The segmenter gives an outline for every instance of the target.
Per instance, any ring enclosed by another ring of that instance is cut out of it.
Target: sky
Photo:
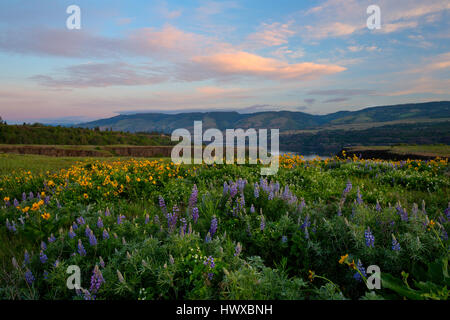
[[[300,111],[315,114],[325,114],[341,110],[356,110],[371,106],[431,101],[450,100],[450,0],[327,0],[323,1],[301,0],[210,1],[118,0],[1,0],[0,5],[0,116],[9,123],[34,122],[76,123],[128,113],[145,112],[236,111],[244,113],[272,110]],[[67,29],[66,22],[70,15],[65,10],[71,5],[78,5],[81,13],[81,29]],[[369,29],[366,22],[370,15],[366,12],[369,5],[378,5],[381,15],[381,29]]]

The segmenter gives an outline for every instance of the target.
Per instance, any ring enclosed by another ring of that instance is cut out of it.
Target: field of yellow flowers
[[[448,299],[450,282],[448,273],[450,204],[448,159],[395,162],[349,158],[344,155],[326,160],[317,159],[306,161],[298,155],[281,155],[279,172],[272,176],[260,176],[260,165],[176,165],[167,159],[138,159],[81,161],[67,168],[46,171],[20,170],[2,173],[0,177],[0,299],[232,299]],[[381,276],[381,288],[371,290],[366,285],[369,280],[368,266],[378,266]],[[67,287],[68,269],[71,265],[80,269],[80,287]]]

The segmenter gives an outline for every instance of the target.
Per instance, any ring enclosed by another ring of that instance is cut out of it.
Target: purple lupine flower
[[[41,241],[41,248],[44,252],[47,248],[47,246],[45,242],[43,241]]]
[[[190,197],[189,202],[189,208],[194,208],[196,206],[197,202],[198,194],[198,190],[196,184],[194,184]]]
[[[254,185],[254,196],[255,198],[259,198],[259,186],[256,182]]]
[[[52,232],[50,237],[48,237],[49,244],[50,243],[54,243],[52,242],[56,241],[56,239],[53,234]]]
[[[230,191],[230,194],[231,198],[235,198],[234,197],[237,193],[238,192],[237,187],[235,183],[232,183]]]
[[[303,198],[301,202],[302,203],[300,203],[298,208],[300,213],[302,213],[303,210],[306,206],[305,200]]]
[[[282,243],[286,243],[288,239],[287,236],[283,235],[281,241]]]
[[[78,226],[76,222],[73,222],[73,226],[72,224],[74,230],[77,230],[78,228]]]
[[[29,195],[29,200],[33,200],[34,199],[34,195],[33,192],[30,192]]]
[[[159,216],[157,215],[155,215],[153,221],[154,219],[154,223],[157,225],[161,224],[160,223]]]
[[[360,192],[359,186],[357,189],[357,202],[358,204],[362,204],[363,203],[362,196]]]
[[[24,262],[23,260],[24,265],[25,265],[29,264],[31,259],[29,258],[31,258],[27,250],[25,250],[24,255]]]
[[[93,293],[97,293],[99,290],[102,284],[106,282],[105,281],[100,270],[99,269],[97,265],[96,265],[93,271],[93,273],[91,277],[90,287],[90,291]]]
[[[210,256],[204,261],[204,265],[210,267],[208,268],[213,269],[215,266],[214,258],[211,256]]]
[[[26,193],[24,191],[22,194],[22,201],[26,201],[27,199]]]
[[[365,278],[367,275],[365,269],[362,264],[360,260],[358,260],[357,267],[357,269],[362,273],[356,272],[353,277],[354,277],[354,279],[361,282],[362,280],[361,273]]]
[[[274,195],[273,191],[270,191],[269,195],[268,196],[268,200],[273,200],[274,199]]]
[[[208,232],[205,238],[205,243],[208,243],[212,241],[210,233]]]
[[[102,234],[103,236],[103,240],[109,239],[109,235],[106,229],[104,229]]]
[[[234,256],[239,256],[241,252],[242,248],[240,243],[238,242],[235,248],[235,251]]]
[[[85,232],[86,237],[89,238],[91,233],[91,230],[89,226],[90,225],[86,225]]]
[[[401,248],[400,245],[394,235],[392,235],[392,247],[391,247],[393,251],[400,251]]]
[[[101,256],[100,255],[99,262],[100,266],[103,268],[105,268],[105,263]]]
[[[44,270],[43,275],[44,280],[48,280],[48,275],[49,275],[47,271],[45,271]]]
[[[17,231],[16,226],[14,220],[11,225],[11,223],[10,223],[8,219],[6,219],[6,226],[8,230],[12,232],[16,232]]]
[[[376,209],[377,212],[381,212],[382,209],[377,199],[375,210]]]
[[[50,196],[46,196],[44,199],[44,202],[47,206],[49,204],[50,200]]]
[[[19,201],[15,198],[13,202],[14,207],[18,207],[20,205]]]
[[[84,225],[85,223],[85,222],[84,218],[80,216],[81,217],[77,218],[77,223],[80,225]]]
[[[247,180],[242,180],[244,179],[239,178],[237,182],[238,187],[241,194],[244,192],[244,189],[247,182]]]
[[[167,212],[166,205],[163,197],[160,194],[159,199],[159,205],[164,214]]]
[[[185,234],[186,232],[187,226],[187,222],[185,218],[181,218],[180,221],[182,224],[181,229],[180,227],[180,232],[181,234]]]
[[[96,246],[97,244],[97,240],[92,230],[90,232],[89,238],[89,242],[91,246]]]
[[[253,213],[251,214],[255,213],[255,208],[253,204],[252,204],[250,209],[250,213]]]
[[[82,243],[81,239],[79,239],[78,244],[78,252],[80,255],[81,256],[85,256],[86,254],[86,252]]]
[[[53,265],[55,268],[59,266],[59,260],[55,260],[54,264]]]
[[[48,258],[45,253],[41,250],[40,253],[40,260],[42,264],[45,264],[48,260]]]
[[[263,215],[261,215],[260,222],[260,230],[263,231],[264,231],[265,227],[266,223],[265,225],[265,220]]]
[[[106,216],[110,216],[111,214],[109,210],[109,208],[106,208],[104,215]]]
[[[32,273],[28,268],[27,271],[25,273],[25,279],[29,286],[30,285],[31,285],[35,279]]]
[[[352,185],[351,181],[348,180],[346,186],[346,187],[343,192],[343,196],[344,196],[349,193],[352,189]]]
[[[148,224],[150,219],[149,220],[149,216],[147,213],[145,217],[145,222],[143,223]]]
[[[212,237],[213,237],[217,230],[218,224],[217,217],[216,219],[215,215],[211,221],[211,223],[210,227],[209,232],[211,236]]]
[[[368,227],[366,231],[365,232],[365,242],[367,247],[374,247],[374,241],[375,239],[369,227]]]
[[[196,225],[199,217],[199,211],[197,207],[194,207],[192,210],[193,213],[192,214],[193,220]]]
[[[104,227],[103,222],[100,216],[99,218],[98,216],[97,227],[101,229],[102,228]]]
[[[70,239],[73,239],[76,235],[76,234],[73,230],[72,226],[71,226],[69,231],[69,235]]]
[[[124,219],[125,219],[127,218],[123,215],[118,214],[120,215],[117,217],[117,223],[118,225],[122,224]]]
[[[208,279],[211,281],[213,279],[214,273],[210,272],[208,274]]]
[[[304,230],[311,226],[311,224],[310,220],[309,215],[306,215],[305,219],[303,223],[300,227]]]

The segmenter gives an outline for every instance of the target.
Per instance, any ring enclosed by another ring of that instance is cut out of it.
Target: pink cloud
[[[289,23],[282,24],[282,23],[275,22],[271,24],[262,24],[259,31],[248,36],[248,40],[257,44],[265,46],[277,46],[282,45],[288,43],[288,38],[294,35],[295,31],[291,30]]]
[[[290,79],[303,80],[316,78],[323,75],[338,73],[346,69],[336,65],[327,65],[308,62],[292,64],[286,62],[241,51],[233,52],[219,53],[207,56],[197,56],[192,58],[193,62],[203,68],[219,74],[234,76],[238,75],[243,76],[253,76],[262,78],[277,79]]]

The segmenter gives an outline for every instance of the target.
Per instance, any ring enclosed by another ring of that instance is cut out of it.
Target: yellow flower
[[[353,259],[352,261],[349,265],[349,267],[356,270],[356,265]]]
[[[89,198],[88,194],[84,193],[83,196],[86,200],[87,199]]]
[[[6,202],[10,201],[10,198],[9,197],[5,197],[4,200]]]
[[[342,255],[339,261],[340,264],[343,264],[346,260],[348,258],[348,254],[345,254],[343,257]]]
[[[30,208],[31,207],[27,206],[21,210],[23,211],[21,212],[25,213],[29,211]]]
[[[45,192],[41,192],[41,197],[45,197]]]
[[[309,271],[308,279],[310,280],[311,283],[313,280],[315,275],[314,271],[310,270]]]
[[[41,215],[42,218],[46,220],[48,220],[50,218],[50,214],[49,213],[45,213]]]

